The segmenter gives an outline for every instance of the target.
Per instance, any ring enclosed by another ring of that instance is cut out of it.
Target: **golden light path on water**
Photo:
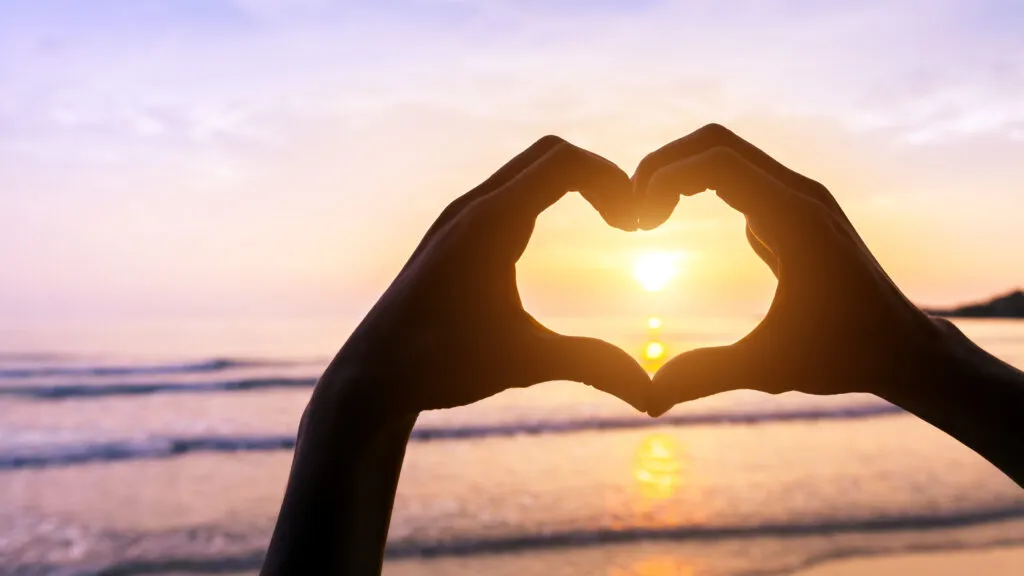
[[[680,520],[676,515],[676,503],[671,501],[673,495],[685,487],[687,469],[683,466],[688,456],[684,445],[680,444],[673,435],[665,433],[654,433],[643,437],[637,449],[632,475],[636,481],[637,493],[634,511],[639,517],[658,518],[666,525],[671,525]],[[653,555],[623,567],[613,566],[607,569],[608,576],[692,576],[696,573],[693,564],[678,556],[666,555]]]
[[[643,440],[637,452],[634,474],[642,495],[650,499],[662,500],[671,497],[680,486],[682,479],[682,465],[677,456],[677,448],[675,438],[667,434],[651,434]]]
[[[672,508],[671,497],[684,487],[685,473],[683,463],[685,447],[679,445],[672,435],[664,433],[656,433],[645,436],[637,450],[633,471],[638,494],[634,509],[639,516],[660,516],[665,513],[664,506]],[[641,254],[635,260],[633,274],[645,291],[652,292],[663,291],[680,273],[680,267],[686,253],[678,252],[655,251]],[[693,565],[676,557],[666,556],[653,556],[625,567],[609,567],[608,576],[692,576],[694,571]],[[642,362],[646,370],[654,374],[666,359],[667,350],[659,335],[665,323],[657,314],[647,317],[648,338],[642,352]],[[670,513],[666,521],[671,525],[674,514]]]
[[[693,567],[690,563],[668,556],[663,557],[655,556],[632,564],[627,568],[611,567],[608,572],[608,576],[693,576],[695,572]]]

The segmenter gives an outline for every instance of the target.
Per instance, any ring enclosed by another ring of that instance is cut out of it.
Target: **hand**
[[[323,378],[318,388],[339,381],[364,387],[359,393],[372,398],[373,406],[383,406],[404,413],[469,404],[508,389],[554,380],[576,380],[610,393],[643,410],[650,379],[638,363],[621,349],[601,340],[560,335],[543,326],[523,309],[516,283],[515,264],[525,250],[539,214],[570,190],[579,190],[609,224],[625,230],[636,230],[635,202],[630,178],[611,162],[550,135],[535,143],[480,185],[451,203],[434,223],[395,280],[351,336],[328,371],[343,371],[345,378]]]
[[[643,198],[639,218],[641,228],[650,229],[666,221],[679,199],[711,188],[730,206],[746,215],[748,242],[779,279],[777,291],[765,319],[749,334],[733,345],[693,350],[671,359],[655,374],[648,412],[656,417],[678,403],[737,388],[751,388],[773,394],[793,390],[815,394],[871,392],[889,399],[898,389],[927,379],[925,371],[935,370],[943,353],[944,321],[933,319],[914,306],[888,278],[826,187],[784,167],[757,148],[721,126],[712,124],[663,147],[642,160],[634,177],[638,195]]]

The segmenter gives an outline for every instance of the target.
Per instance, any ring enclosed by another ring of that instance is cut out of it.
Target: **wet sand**
[[[892,576],[914,574],[926,574],[932,576],[956,576],[982,574],[988,576],[1024,576],[1024,547],[1009,547],[979,550],[949,551],[839,560],[827,563],[802,571],[796,572],[793,576]]]

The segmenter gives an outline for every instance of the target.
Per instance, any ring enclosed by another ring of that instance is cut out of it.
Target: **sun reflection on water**
[[[683,478],[683,471],[681,463],[677,455],[677,448],[675,439],[667,434],[653,434],[646,437],[639,448],[637,454],[634,475],[641,493],[646,498],[656,500],[663,500],[671,497],[680,486]]]
[[[696,572],[691,564],[669,556],[655,556],[631,564],[625,568],[613,567],[608,570],[608,576],[692,576]]]

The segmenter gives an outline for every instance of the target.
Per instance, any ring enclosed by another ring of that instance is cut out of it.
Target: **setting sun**
[[[679,252],[655,251],[644,253],[638,256],[634,263],[633,274],[646,291],[655,292],[663,290],[680,272],[680,266],[683,254]]]

